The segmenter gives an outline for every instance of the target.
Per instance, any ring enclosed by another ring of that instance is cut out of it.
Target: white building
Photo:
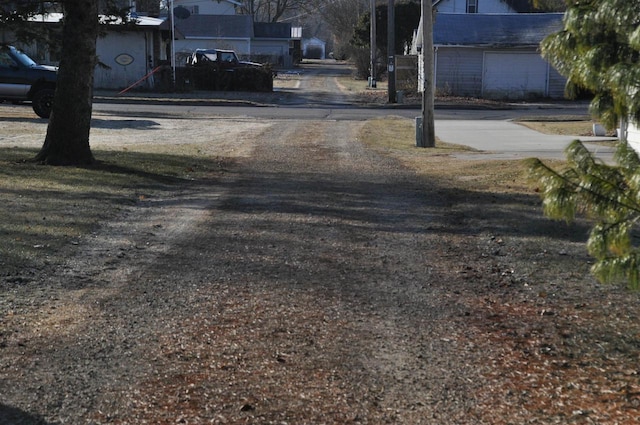
[[[437,13],[480,13],[485,14],[502,13],[518,13],[518,10],[514,9],[507,1],[501,0],[434,0],[433,5]]]

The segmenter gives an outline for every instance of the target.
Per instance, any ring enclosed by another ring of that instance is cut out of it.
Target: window
[[[478,1],[480,0],[466,0],[466,12],[469,13],[478,13]]]
[[[198,5],[194,5],[189,7],[189,12],[193,15],[198,15],[199,13],[199,7]]]
[[[16,63],[15,62],[7,51],[0,51],[0,67],[5,68],[15,67]]]

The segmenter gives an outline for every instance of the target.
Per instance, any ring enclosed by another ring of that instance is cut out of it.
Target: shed
[[[185,19],[175,19],[175,36],[176,62],[181,65],[195,49],[226,49],[235,50],[240,58],[249,58],[251,54],[251,41],[253,37],[253,23],[251,15],[191,15]],[[171,26],[170,20],[166,20],[161,27],[166,35],[164,40],[165,44],[166,58],[170,58],[170,46],[171,38],[170,34]]]
[[[287,67],[292,65],[292,60],[290,52],[290,42],[292,38],[292,25],[288,23],[254,23],[251,15],[191,15],[187,18],[175,20],[175,36],[176,62],[179,66],[195,49],[227,49],[234,50],[241,59],[265,62]],[[166,58],[170,58],[170,35],[171,25],[169,19],[161,25],[165,35],[165,44]]]
[[[309,39],[303,39],[302,44],[303,58],[316,59],[326,59],[326,42],[318,38],[314,37]]]
[[[163,21],[157,18],[142,16],[136,18],[134,25],[122,25],[117,21],[113,22],[101,16],[102,22],[107,22],[104,26],[104,35],[98,38],[96,42],[96,52],[101,66],[96,67],[94,78],[94,87],[101,89],[122,89],[138,81],[149,74],[158,63],[158,53],[160,42],[160,27]],[[39,51],[37,43],[20,45],[24,50],[43,63],[58,65],[58,51]],[[63,18],[63,13],[49,13],[35,16],[29,21],[35,25],[47,25],[58,26]],[[144,81],[148,88],[153,86],[153,77]]]
[[[552,98],[563,98],[566,80],[540,56],[539,44],[547,36],[563,28],[563,13],[513,14],[456,14],[438,13],[435,18],[434,29],[435,69],[435,90],[442,95],[450,95],[508,99],[521,99],[547,97]]]

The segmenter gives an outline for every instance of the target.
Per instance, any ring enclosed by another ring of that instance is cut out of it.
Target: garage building
[[[465,96],[502,99],[563,98],[566,79],[541,57],[539,49],[540,42],[547,36],[563,29],[562,13],[515,14],[457,14],[437,13],[435,17],[434,30],[435,65],[435,87],[439,95]]]

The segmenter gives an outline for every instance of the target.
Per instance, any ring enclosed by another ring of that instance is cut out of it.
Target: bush
[[[203,66],[199,67],[193,67],[179,68],[176,70],[177,80],[177,85],[199,90],[232,91],[246,91],[269,92],[273,90],[273,74],[270,67],[254,68],[238,68],[230,70],[219,70],[214,66]]]
[[[363,47],[353,47],[352,52],[350,56],[353,61],[355,68],[355,79],[367,79],[370,75],[370,49]],[[377,81],[381,81],[386,74],[386,63],[381,63],[378,61],[376,69],[376,77]],[[378,58],[380,58],[380,52],[378,52]]]

